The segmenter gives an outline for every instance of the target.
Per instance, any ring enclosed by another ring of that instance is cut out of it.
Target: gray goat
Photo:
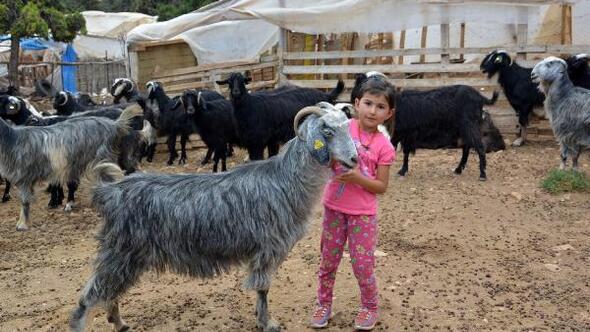
[[[531,75],[533,81],[540,83],[539,88],[546,96],[544,105],[554,133],[560,146],[561,161],[560,168],[567,168],[567,157],[571,154],[572,162],[572,167],[575,171],[578,166],[578,158],[582,150],[590,147],[590,90],[574,86],[568,76],[567,65],[565,61],[556,57],[548,57],[534,66]]]
[[[17,230],[28,230],[30,204],[34,198],[34,186],[41,181],[46,180],[54,184],[65,184],[79,179],[86,169],[102,159],[116,160],[114,148],[118,140],[128,133],[128,121],[133,117],[141,114],[142,110],[138,105],[126,109],[116,121],[107,118],[89,117],[73,119],[45,127],[31,127],[25,126],[11,127],[4,120],[0,119],[0,173],[9,181],[18,187],[22,204],[20,217],[17,223]]]
[[[99,244],[93,273],[82,292],[78,307],[71,313],[70,328],[75,331],[83,331],[88,311],[98,303],[105,304],[109,320],[119,332],[128,328],[119,315],[118,298],[135,283],[144,271],[150,269],[160,272],[168,270],[193,277],[208,278],[216,276],[233,266],[245,263],[249,272],[243,286],[257,291],[257,326],[264,331],[280,331],[279,323],[269,318],[267,297],[272,275],[286,258],[290,250],[306,232],[311,212],[326,181],[331,160],[336,160],[351,169],[357,163],[357,152],[348,131],[348,121],[345,115],[326,102],[300,110],[294,120],[298,136],[289,141],[278,156],[262,161],[249,163],[227,172],[207,174],[134,174],[113,183],[104,183],[115,179],[114,175],[120,172],[115,165],[101,164],[95,170],[99,183],[93,190],[93,204],[106,221],[98,236]],[[298,129],[298,121],[309,115]]]

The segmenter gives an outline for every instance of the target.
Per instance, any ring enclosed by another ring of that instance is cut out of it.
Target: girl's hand
[[[346,172],[341,174],[334,177],[334,180],[341,183],[359,183],[363,176],[360,172],[359,167],[357,164],[354,168]]]

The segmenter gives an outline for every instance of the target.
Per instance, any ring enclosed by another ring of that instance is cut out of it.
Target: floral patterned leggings
[[[318,276],[319,280],[317,293],[319,305],[331,306],[332,302],[334,284],[338,267],[342,257],[344,246],[347,240],[351,259],[352,268],[360,288],[362,308],[375,312],[377,310],[378,298],[376,280],[374,272],[375,260],[374,255],[377,239],[377,219],[375,215],[348,215],[325,207],[321,243],[321,260]]]

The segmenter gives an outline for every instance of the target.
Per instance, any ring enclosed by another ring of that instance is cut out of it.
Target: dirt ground
[[[409,174],[404,180],[394,175],[400,164],[395,162],[388,192],[380,198],[380,229],[378,249],[387,255],[378,258],[377,274],[380,293],[380,321],[376,331],[590,331],[590,194],[565,194],[552,196],[539,189],[539,182],[558,162],[558,152],[553,142],[534,142],[527,146],[488,155],[488,182],[478,182],[477,157],[471,154],[465,175],[453,176],[452,171],[461,156],[458,150],[419,151],[411,161]],[[88,186],[84,184],[74,213],[46,209],[48,198],[42,187],[38,188],[29,232],[15,232],[18,215],[17,191],[13,191],[13,200],[0,206],[0,331],[62,331],[66,329],[69,314],[77,302],[80,290],[89,275],[96,245],[94,238],[101,222],[88,204]],[[254,306],[256,294],[240,289],[244,271],[234,270],[225,276],[210,280],[196,280],[170,274],[147,273],[121,301],[122,314],[134,331],[255,331]],[[318,206],[308,234],[296,245],[276,276],[269,295],[271,312],[287,331],[308,331],[307,324],[314,303],[319,250],[321,211]],[[350,331],[359,300],[358,290],[349,262],[344,259],[337,277],[334,305],[335,316],[326,331]],[[188,166],[165,166],[165,154],[158,154],[156,162],[142,166],[147,170],[170,172],[195,171],[204,151],[191,150]],[[107,331],[111,329],[101,308],[88,321],[89,331]],[[582,159],[582,171],[590,171],[586,154]],[[241,160],[239,156],[231,160],[230,167]]]

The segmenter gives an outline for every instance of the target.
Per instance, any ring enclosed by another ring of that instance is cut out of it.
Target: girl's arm
[[[358,166],[351,170],[347,172],[334,177],[334,181],[335,180],[342,183],[354,183],[359,185],[368,191],[375,194],[382,194],[386,192],[388,186],[389,174],[390,165],[378,165],[376,175],[376,179],[371,179],[361,174],[359,170]]]

